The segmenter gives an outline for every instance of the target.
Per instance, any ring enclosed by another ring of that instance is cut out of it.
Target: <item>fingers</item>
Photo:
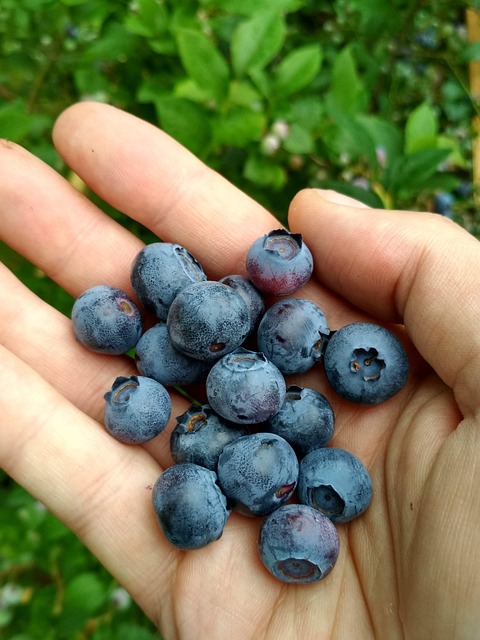
[[[95,103],[80,103],[66,110],[57,121],[54,131],[54,141],[58,150],[66,161],[96,193],[113,206],[140,222],[166,241],[174,241],[187,247],[203,265],[210,278],[244,272],[245,248],[258,237],[272,228],[278,228],[278,221],[259,205],[201,162],[173,139],[152,125],[112,107]]]
[[[87,545],[98,558],[152,615],[152,592],[162,600],[167,592],[175,562],[172,551],[159,531],[151,505],[151,487],[161,470],[157,463],[141,448],[124,446],[114,440],[93,421],[77,409],[23,362],[0,346],[0,387],[8,392],[0,395],[0,466],[65,522]]]
[[[297,194],[291,205],[289,219],[293,230],[302,232],[315,257],[315,272],[321,281],[355,305],[383,320],[404,322],[410,337],[419,351],[449,386],[455,389],[462,411],[474,411],[480,397],[480,386],[477,373],[480,362],[480,337],[477,330],[480,314],[480,302],[478,296],[478,275],[480,268],[480,246],[477,240],[460,227],[438,215],[365,209],[329,201],[322,192],[311,190]]]
[[[0,285],[3,303],[0,307],[0,344],[29,365],[73,404],[102,425],[105,406],[104,396],[117,376],[130,376],[138,373],[131,358],[95,354],[78,343],[74,336],[70,320],[41,300],[19,282],[7,268],[0,264]],[[189,403],[180,395],[172,391],[172,414],[168,427],[156,438],[145,446],[163,467],[172,463],[169,440],[171,430],[175,425],[175,417],[185,411]],[[98,423],[97,428],[104,428]]]
[[[75,297],[85,289],[95,284],[114,284],[130,292],[129,271],[132,257],[142,246],[141,241],[100,211],[51,168],[19,146],[8,143],[0,143],[0,171],[2,178],[0,185],[0,238],[6,243],[35,264]]]

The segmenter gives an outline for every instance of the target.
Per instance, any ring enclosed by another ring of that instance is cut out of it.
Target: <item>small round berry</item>
[[[206,384],[206,391],[209,403],[215,411],[226,419],[239,424],[257,424],[266,420],[277,412],[284,402],[286,390],[286,384],[283,376],[276,366],[267,359],[263,353],[250,351],[240,347],[214,364],[207,377]]]
[[[295,451],[282,437],[268,433],[255,433],[234,440],[225,446],[219,457],[217,468],[219,484],[227,498],[241,513],[252,516],[265,515],[272,512],[289,499],[296,487],[299,466]]]
[[[326,577],[332,570],[337,560],[339,552],[339,536],[334,524],[326,517],[311,507],[299,504],[288,504],[281,507],[265,518],[260,531],[258,547],[262,563],[274,577],[284,582],[292,584],[304,584],[316,582]]]
[[[266,311],[261,320],[257,332],[257,344],[259,351],[263,352],[271,362],[275,364],[284,375],[293,375],[307,372],[322,358],[326,340],[330,332],[325,315],[318,306],[309,300],[298,298],[286,298],[275,303]]]
[[[303,241],[301,234],[295,234],[283,229],[277,229],[259,238],[251,245],[246,258],[246,266],[249,277],[253,283],[260,291],[277,295],[288,295],[297,290],[309,280],[313,270],[313,258],[310,251]]]
[[[145,331],[136,345],[135,356],[136,365],[140,374],[153,378],[165,386],[178,386],[189,385],[204,381],[211,367],[211,363],[192,358],[180,352],[172,345],[165,322],[160,322]]]
[[[161,320],[166,320],[169,308],[177,294],[185,287],[193,283],[206,280],[207,278],[200,264],[185,248],[178,244],[157,242],[146,246],[138,253],[133,262],[131,270],[131,280],[133,288],[146,310]]]
[[[326,397],[315,389],[305,388],[290,384],[287,388],[285,401],[279,411],[266,422],[270,431],[286,439],[296,452],[299,458],[303,458],[310,451],[327,445],[333,436],[335,421],[334,412],[332,406]]]
[[[136,444],[149,441],[161,433],[167,424],[171,413],[171,402],[170,397],[163,385],[148,377],[138,376],[125,377],[121,376],[116,378],[110,391],[105,394],[104,398],[106,402],[104,417],[105,426],[109,433],[119,441],[129,444]]]
[[[250,313],[242,297],[231,287],[216,281],[206,281],[190,285],[182,290],[175,298],[170,308],[167,318],[167,327],[173,346],[187,356],[210,362],[217,360],[241,345],[250,331]]]
[[[201,405],[192,404],[187,411],[177,417],[177,424],[171,433],[170,446],[172,456],[176,463],[191,462],[216,471],[219,457],[223,449],[227,444],[240,437],[247,435],[247,429],[227,421],[214,412],[210,405],[206,404]]]
[[[152,495],[154,510],[159,524],[167,540],[177,548],[185,550],[198,549],[220,538],[230,513],[226,499],[218,486],[215,472],[193,463],[184,463],[171,466],[160,475],[154,485]]]
[[[74,303],[71,316],[73,329],[76,339],[87,348],[98,353],[117,355],[125,353],[136,346],[142,332],[142,320],[140,312],[134,301],[123,291],[115,287],[104,285],[98,285],[87,290],[80,295]]]
[[[316,449],[310,452],[301,460],[298,483],[298,496],[300,502],[316,509],[328,517],[335,523],[346,523],[365,512],[372,500],[372,483],[369,473],[361,461],[351,453],[342,449],[330,447]]]
[[[367,405],[375,405],[388,399],[400,391],[405,384],[409,369],[408,357],[398,338],[384,327],[369,323],[351,323],[332,333],[326,346],[323,361],[325,373],[329,384],[340,396],[352,402]]]

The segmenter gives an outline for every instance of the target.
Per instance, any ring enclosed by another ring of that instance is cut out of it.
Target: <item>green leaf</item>
[[[480,42],[472,42],[465,45],[464,46],[461,52],[459,52],[460,62],[467,63],[472,61],[476,61],[480,60]]]
[[[285,12],[295,11],[304,6],[304,0],[260,0],[243,0],[240,2],[237,0],[201,0],[201,4],[204,6],[223,10],[234,15],[241,15],[250,16],[255,14],[260,10],[259,5],[263,8],[270,8]]]
[[[20,101],[4,105],[0,109],[0,138],[4,138],[15,142],[19,142],[29,133],[31,124],[31,117],[26,111],[24,103]]]
[[[251,18],[242,22],[234,32],[231,45],[232,64],[237,76],[241,76],[253,69],[262,69],[272,60],[282,47],[286,34],[286,29],[284,17],[277,9],[260,11]]]
[[[274,85],[274,89],[279,96],[286,97],[309,85],[318,73],[320,69],[322,60],[322,51],[320,45],[315,44],[313,45],[307,45],[290,52],[281,62],[278,66],[275,72]]]
[[[200,32],[190,29],[178,29],[177,36],[180,57],[187,74],[204,90],[210,93],[216,101],[221,102],[227,93],[229,78],[229,71],[227,63],[212,41]]]
[[[443,149],[428,149],[409,154],[409,155],[398,157],[394,163],[389,167],[386,173],[385,185],[388,191],[394,194],[405,193],[413,193],[423,188],[425,183],[437,172],[440,164],[445,161],[451,151]]]
[[[149,38],[157,37],[167,31],[169,24],[169,18],[167,10],[164,4],[160,3],[156,0],[136,0],[135,5],[135,10],[125,17],[124,23],[127,29],[134,34]]]
[[[75,577],[66,585],[63,604],[65,610],[73,609],[74,610],[80,610],[91,615],[100,608],[106,600],[107,594],[105,586],[95,573],[84,573]]]
[[[438,122],[438,118],[434,109],[428,103],[422,103],[409,114],[405,128],[405,152],[408,154],[426,149],[431,149],[437,147]]]
[[[252,111],[242,108],[237,108],[226,115],[218,118],[215,123],[213,137],[216,144],[223,144],[240,148],[244,147],[250,142],[255,141],[259,141],[265,128],[265,118],[264,114]]]
[[[283,147],[289,152],[293,154],[311,154],[315,149],[315,144],[312,136],[309,130],[297,123],[293,123],[290,128],[287,138],[283,141]]]
[[[367,128],[366,129],[357,117],[349,115],[343,112],[339,111],[332,115],[337,126],[333,131],[330,137],[326,136],[326,143],[329,139],[329,146],[338,154],[348,154],[351,159],[365,158],[374,171],[377,167],[377,157],[375,141],[372,138]]]
[[[384,204],[380,197],[376,193],[371,190],[367,190],[351,184],[344,182],[332,180],[314,180],[311,185],[313,187],[325,189],[331,189],[360,201],[369,206],[375,208],[384,208]]]
[[[368,133],[375,145],[376,150],[383,149],[385,153],[385,165],[391,162],[397,157],[403,153],[403,144],[404,144],[402,132],[390,122],[377,116],[360,114],[356,116],[356,119]]]
[[[279,189],[286,183],[286,174],[282,167],[269,158],[262,157],[257,155],[250,155],[245,164],[244,169],[244,177],[258,185],[271,187],[275,189]]]
[[[367,97],[364,85],[358,73],[353,55],[350,46],[347,46],[339,53],[334,62],[332,72],[331,89],[328,98],[333,111],[339,110],[348,114],[355,114],[365,110],[367,103]]]
[[[241,81],[235,80],[230,84],[229,95],[229,102],[234,105],[247,107],[251,109],[257,108],[261,109],[262,103],[261,105],[262,95],[256,90],[252,84],[247,81]]]
[[[155,105],[162,128],[174,138],[199,157],[205,157],[207,149],[210,143],[210,126],[208,117],[204,109],[200,106],[188,100],[170,95],[159,97],[156,98]]]

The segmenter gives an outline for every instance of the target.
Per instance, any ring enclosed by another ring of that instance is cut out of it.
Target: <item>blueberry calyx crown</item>
[[[351,360],[350,367],[352,372],[362,374],[363,380],[367,382],[378,380],[381,375],[382,370],[385,368],[385,361],[378,357],[378,351],[373,348],[366,349],[360,348],[353,351],[353,359]]]
[[[274,230],[265,235],[264,248],[268,251],[277,253],[282,258],[285,260],[290,260],[298,254],[303,244],[302,234],[293,234],[284,229],[277,229],[279,230]]]

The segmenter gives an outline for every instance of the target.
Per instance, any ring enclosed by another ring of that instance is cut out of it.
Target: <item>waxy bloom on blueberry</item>
[[[335,523],[345,523],[362,514],[369,506],[372,496],[372,483],[369,473],[361,461],[351,453],[342,449],[331,447],[326,447],[310,451],[301,461],[298,482],[298,493],[299,501],[316,509],[328,517]]]
[[[249,277],[253,283],[260,291],[277,295],[288,295],[297,290],[308,281],[313,271],[313,258],[310,251],[303,241],[301,234],[295,234],[283,229],[278,229],[270,232],[254,241],[249,250],[246,257],[246,267]]]
[[[267,310],[260,321],[257,332],[257,344],[259,351],[263,352],[271,362],[275,364],[284,375],[293,375],[307,372],[322,358],[326,340],[330,332],[326,318],[321,309],[310,300],[299,298],[287,298],[278,301]]]
[[[166,320],[169,308],[175,297],[184,287],[196,282],[203,281],[207,279],[202,267],[194,257],[180,244],[157,242],[145,246],[135,257],[131,270],[131,278],[132,286],[146,310],[150,312],[161,320]]]
[[[285,401],[279,411],[266,422],[270,431],[286,439],[296,452],[299,458],[303,458],[309,451],[326,446],[333,436],[335,421],[333,408],[327,398],[317,390],[291,385],[287,387]]]
[[[337,560],[339,552],[339,537],[335,525],[326,517],[314,509],[306,505],[288,504],[281,507],[265,518],[261,528],[258,544],[261,561],[272,575],[283,582],[295,584],[313,583],[325,578],[331,571]]]
[[[142,375],[151,377],[166,386],[189,385],[204,381],[211,367],[211,363],[192,358],[180,352],[172,345],[165,322],[160,322],[145,331],[136,345],[135,356],[137,369]]]
[[[209,403],[215,411],[226,419],[239,424],[257,424],[266,420],[277,412],[284,402],[286,390],[286,383],[281,373],[276,366],[267,359],[263,353],[250,351],[241,347],[223,358],[214,364],[207,377],[206,384],[206,390]]]
[[[172,303],[167,318],[167,327],[170,338],[174,347],[188,356],[209,362],[213,362],[241,345],[250,331],[250,313],[242,297],[231,287],[217,281],[206,281],[189,285],[178,294]]]
[[[170,543],[178,548],[185,550],[198,549],[220,538],[230,513],[226,498],[219,488],[215,472],[204,467],[191,463],[183,463],[173,465],[164,471],[155,482],[152,495],[154,510],[159,524],[165,536]]]
[[[403,346],[395,335],[382,326],[369,323],[351,323],[334,332],[326,346],[323,362],[327,379],[332,388],[343,398],[356,403],[368,405],[378,404],[390,398],[402,389],[407,379],[409,368],[409,361]]]
[[[274,434],[264,433],[255,433],[237,439],[226,445],[219,457],[217,469],[219,484],[229,501],[239,510],[246,515],[267,515],[289,499],[296,487],[299,465],[294,449],[282,438]]]
[[[168,422],[171,412],[171,402],[170,397],[163,385],[150,378],[142,376],[125,377],[121,376],[114,381],[111,391],[107,392],[104,397],[106,404],[104,414],[104,422],[106,428],[112,436],[123,443],[134,444],[142,443],[152,439],[162,432]]]
[[[173,459],[178,463],[191,462],[216,471],[219,456],[226,445],[236,439],[248,434],[248,430],[226,420],[214,412],[210,405],[206,404],[201,405],[192,404],[186,412],[176,418],[177,424],[171,433],[170,446]]]
[[[140,312],[134,301],[123,291],[115,287],[104,285],[97,285],[83,292],[74,302],[71,319],[74,333],[78,341],[90,350],[104,354],[117,355],[125,353],[135,346],[140,338],[142,331],[142,320]]]

